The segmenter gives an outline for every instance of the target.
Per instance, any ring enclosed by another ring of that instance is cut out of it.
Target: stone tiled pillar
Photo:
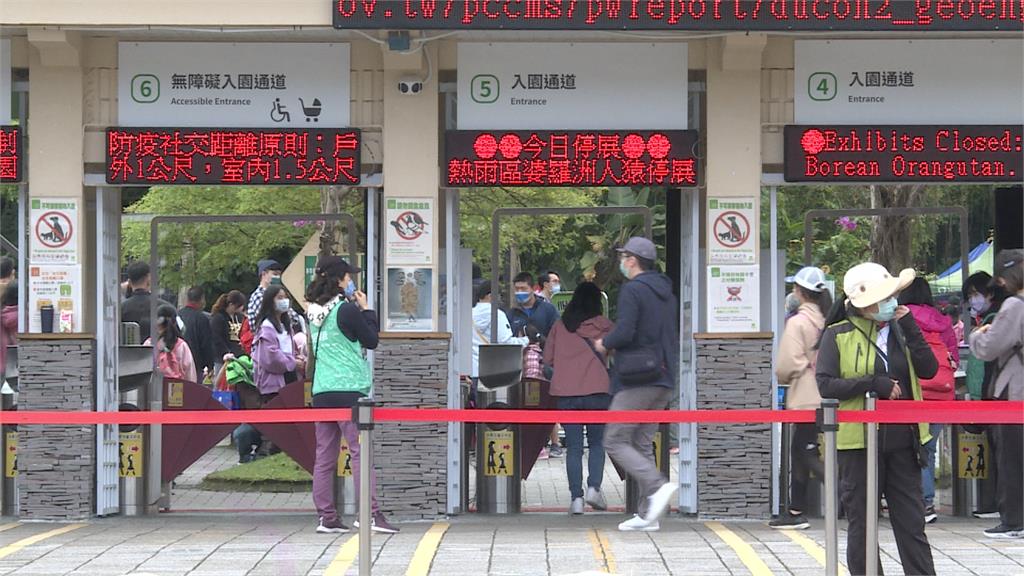
[[[95,507],[95,431],[93,426],[61,426],[33,425],[19,427],[18,479],[20,498],[20,518],[31,520],[79,520],[92,517]],[[95,340],[86,334],[34,334],[21,336],[19,342],[19,410],[94,411]]]
[[[766,518],[770,516],[771,492],[771,424],[698,425],[698,509],[700,517],[715,518]],[[757,334],[735,335],[713,334],[696,336],[697,354],[697,408],[703,410],[748,409],[769,409],[771,405],[772,334]]]
[[[446,494],[447,424],[442,422],[379,423],[374,431],[374,461],[377,472],[378,494],[382,510],[400,520],[435,519],[445,516]],[[445,408],[447,404],[449,341],[448,334],[382,333],[380,344],[374,355],[374,396],[381,407],[422,408]]]

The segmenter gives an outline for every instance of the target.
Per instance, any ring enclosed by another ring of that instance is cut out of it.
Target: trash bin
[[[476,512],[496,514],[514,514],[521,512],[521,444],[520,429],[519,425],[496,423],[479,423],[476,428]],[[477,405],[493,410],[521,408],[523,395],[521,382],[522,366],[522,348],[518,345],[493,344],[480,346],[479,367],[479,389],[477,395]]]

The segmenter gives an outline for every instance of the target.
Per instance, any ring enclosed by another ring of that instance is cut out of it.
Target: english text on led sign
[[[941,182],[947,183],[992,182],[1018,183],[1024,180],[1024,154],[1022,150],[1022,126],[988,125],[843,125],[831,126],[809,125],[790,125],[785,127],[785,180],[792,182]]]
[[[677,187],[697,186],[698,181],[698,164],[696,156],[697,132],[689,130],[651,131],[469,131],[447,131],[445,185],[452,187],[495,186],[614,186],[657,185]]]
[[[106,182],[113,184],[152,184],[201,185],[224,184],[274,185],[354,185],[360,182],[360,130],[353,129],[133,128],[112,128],[107,131]]]

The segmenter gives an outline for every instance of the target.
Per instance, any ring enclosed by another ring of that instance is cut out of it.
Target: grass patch
[[[297,492],[311,491],[312,476],[283,452],[248,464],[239,464],[233,467],[206,475],[199,489],[218,491]]]

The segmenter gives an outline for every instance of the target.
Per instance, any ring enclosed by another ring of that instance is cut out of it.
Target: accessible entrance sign
[[[75,227],[78,220],[79,203],[77,198],[33,198],[31,202],[30,219],[31,223],[30,259],[33,264],[78,264],[76,236],[78,232]]]

